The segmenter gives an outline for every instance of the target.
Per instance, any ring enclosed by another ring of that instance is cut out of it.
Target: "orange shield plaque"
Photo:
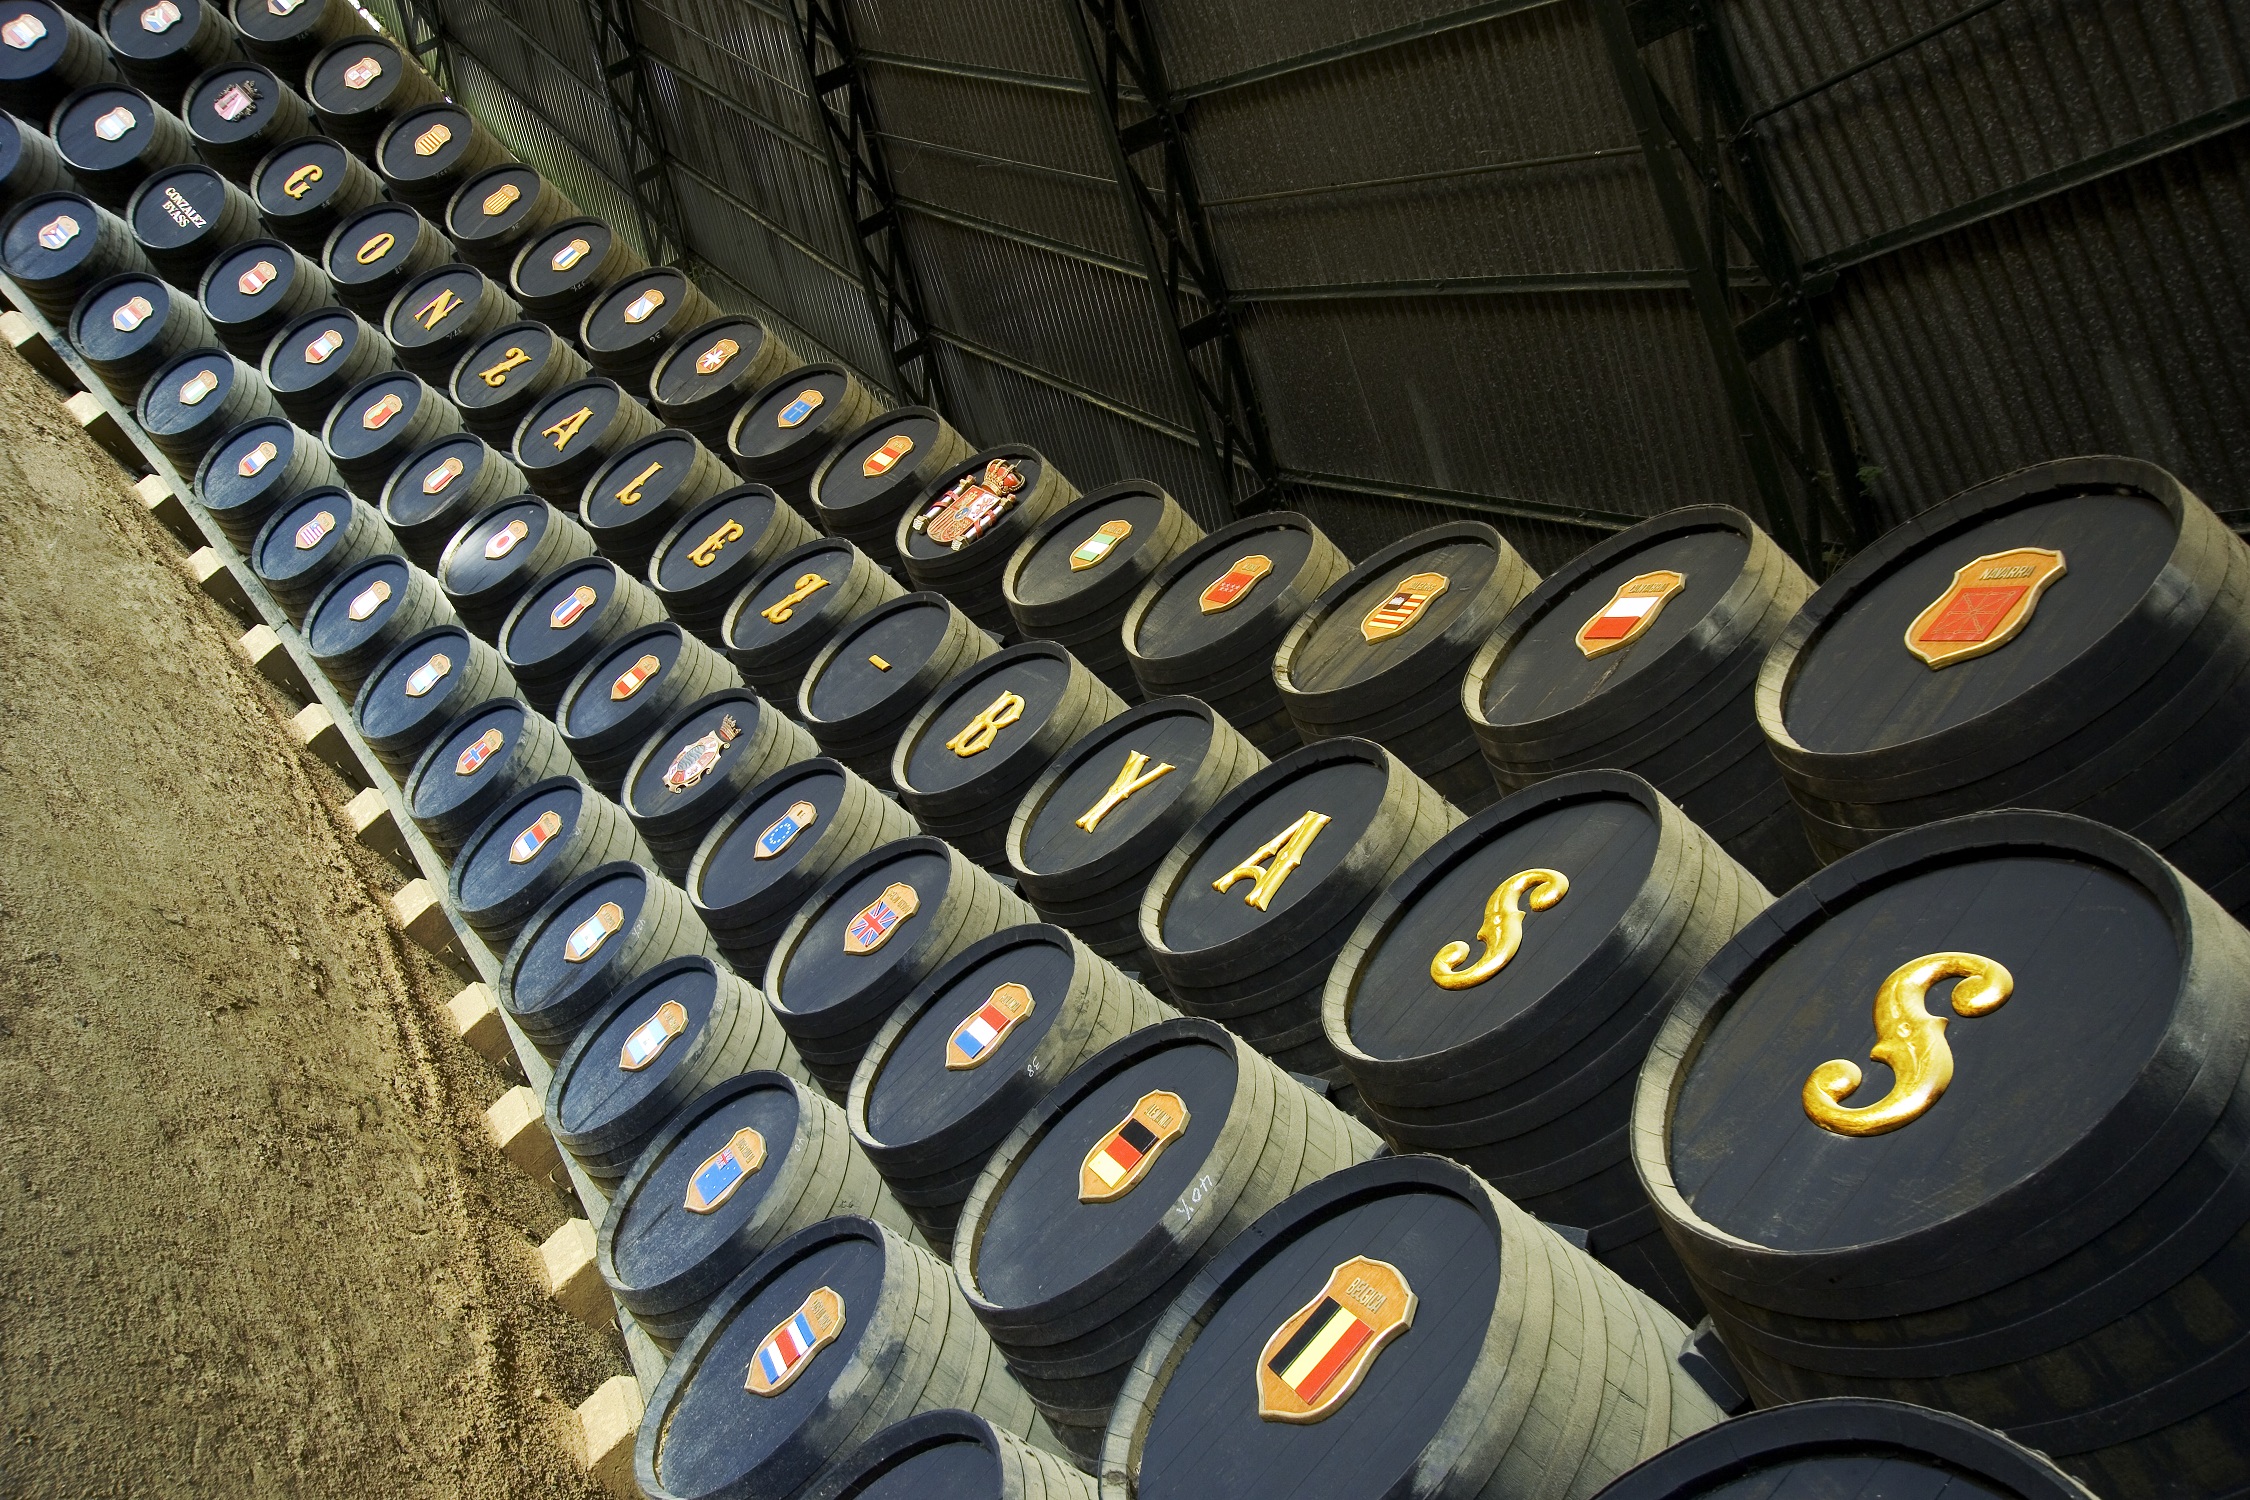
[[[1257,1373],[1260,1417],[1269,1421],[1310,1424],[1332,1415],[1352,1395],[1383,1348],[1412,1324],[1418,1300],[1398,1268],[1380,1260],[1357,1255],[1334,1268],[1318,1295],[1276,1329],[1260,1352]]]
[[[1368,612],[1360,627],[1364,639],[1372,643],[1393,637],[1407,630],[1422,614],[1429,604],[1449,589],[1449,578],[1441,573],[1427,572],[1412,575],[1400,581],[1388,597]]]
[[[863,474],[868,477],[876,477],[886,472],[913,447],[912,438],[900,433],[891,437],[862,461]]]
[[[1251,554],[1236,560],[1225,574],[1205,588],[1199,596],[1199,610],[1206,615],[1221,612],[1238,603],[1258,581],[1272,571],[1272,559],[1260,554]]]
[[[1082,1161],[1079,1198],[1084,1203],[1106,1203],[1125,1197],[1143,1180],[1169,1145],[1183,1134],[1190,1117],[1185,1101],[1176,1094],[1160,1090],[1142,1095],[1126,1118],[1100,1138]]]
[[[1671,570],[1658,570],[1638,575],[1619,585],[1611,599],[1576,631],[1575,642],[1587,659],[1595,658],[1623,648],[1640,638],[1653,624],[1670,598],[1685,588],[1685,575]]]
[[[1917,616],[1904,633],[1905,647],[1934,670],[1997,650],[2023,631],[2045,590],[2067,571],[2061,551],[2027,547],[1976,557],[1957,570],[1949,587]]]

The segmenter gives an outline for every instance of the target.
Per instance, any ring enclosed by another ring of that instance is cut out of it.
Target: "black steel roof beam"
[[[685,263],[691,250],[670,178],[668,150],[630,0],[583,0],[582,8],[616,136],[622,182],[640,220],[646,252],[653,262]]]
[[[1372,497],[1449,506],[1496,515],[1504,518],[1548,522],[1612,534],[1638,524],[1648,517],[1537,501],[1482,495],[1458,490],[1371,481],[1344,475],[1284,468],[1275,476],[1278,482],[1299,484]]]
[[[2010,0],[1979,0],[1975,4],[1886,49],[1861,60],[1782,99],[1745,116],[1740,128],[1747,129],[1773,116],[1806,102],[1870,70],[1937,39]]]
[[[1656,291],[1674,294],[1690,289],[1690,277],[1680,270],[1654,269],[1598,272],[1529,273],[1525,274],[1237,288],[1232,295],[1236,303],[1360,300],[1444,296],[1538,295]]]
[[[450,38],[438,0],[396,0],[403,33],[401,39],[420,64],[440,85],[450,98],[455,90],[454,74],[450,52]]]
[[[1558,3],[1558,0],[1487,0],[1480,4],[1346,42],[1314,50],[1177,89],[1170,97],[1178,104],[1378,52],[1423,39]]]
[[[1493,163],[1485,163],[1341,183],[1321,184],[1205,199],[1205,208],[1210,209],[1340,193],[1351,193],[1461,179],[1486,175],[1626,157],[1638,158],[1641,153],[1638,144],[1594,149]]]
[[[953,78],[1000,84],[1046,91],[1082,95],[1090,92],[1086,82],[1044,75],[919,57],[870,49],[857,54],[860,62]]]

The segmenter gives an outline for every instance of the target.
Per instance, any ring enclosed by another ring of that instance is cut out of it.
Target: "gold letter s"
[[[1861,1086],[1862,1070],[1849,1060],[1832,1060],[1813,1070],[1801,1095],[1807,1115],[1819,1127],[1846,1136],[1866,1137],[1895,1131],[1919,1118],[1937,1102],[1953,1080],[1953,1058],[1945,1037],[1949,1019],[1929,1014],[1924,1004],[1930,988],[1947,977],[1961,977],[1952,994],[1952,1008],[1963,1017],[1979,1017],[1998,1009],[2012,994],[2013,978],[2003,965],[1972,953],[1946,952],[1920,957],[1896,969],[1881,985],[1873,1007],[1878,1040],[1869,1055],[1893,1069],[1895,1083],[1886,1097],[1862,1108],[1844,1108],[1841,1102]]]
[[[1511,960],[1520,947],[1524,914],[1518,903],[1528,895],[1530,909],[1543,912],[1558,903],[1569,890],[1569,878],[1557,870],[1538,868],[1515,874],[1495,889],[1487,901],[1478,937],[1485,945],[1485,952],[1473,966],[1459,967],[1469,956],[1469,944],[1458,941],[1448,942],[1437,952],[1430,965],[1431,978],[1444,989],[1459,990],[1474,987],[1495,976]]]

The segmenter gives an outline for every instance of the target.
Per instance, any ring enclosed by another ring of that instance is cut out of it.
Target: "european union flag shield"
[[[783,852],[800,832],[814,823],[817,817],[817,808],[809,802],[800,800],[794,803],[760,835],[753,858],[760,860],[774,858]]]

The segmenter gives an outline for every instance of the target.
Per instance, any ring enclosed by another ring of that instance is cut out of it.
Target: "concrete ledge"
[[[65,407],[92,440],[131,474],[138,476],[148,472],[148,465],[132,438],[96,397],[87,392],[79,391],[64,400]]]
[[[560,1155],[544,1117],[540,1095],[527,1085],[516,1085],[486,1110],[486,1125],[493,1139],[511,1163],[529,1175],[551,1183],[566,1179]]]
[[[633,1476],[633,1453],[645,1407],[637,1383],[631,1376],[621,1375],[610,1378],[577,1408],[582,1458],[591,1478],[622,1500],[639,1500],[641,1492]]]
[[[9,308],[0,312],[0,337],[45,378],[67,392],[79,391],[79,382],[76,375],[40,329],[19,311]]]
[[[312,702],[292,718],[292,728],[301,745],[356,788],[371,785],[371,779],[360,763],[348,740],[324,705]]]
[[[137,481],[136,491],[147,512],[188,548],[197,549],[207,547],[207,539],[184,503],[165,478],[152,474]]]
[[[200,590],[246,623],[259,621],[259,614],[239,579],[214,548],[206,545],[194,552],[188,560],[188,566]]]
[[[270,626],[261,623],[252,627],[240,638],[239,645],[252,664],[269,682],[299,702],[310,701],[315,695],[304,674],[278,635]]]
[[[478,980],[467,985],[448,1003],[447,1008],[458,1035],[472,1049],[506,1075],[522,1080],[522,1069],[490,985]]]
[[[382,793],[371,786],[359,792],[346,807],[345,814],[356,842],[388,859],[402,869],[411,872],[416,866],[403,834]]]
[[[597,1233],[588,1219],[572,1217],[541,1245],[539,1252],[550,1298],[565,1312],[596,1329],[614,1330],[617,1316],[610,1292],[597,1271]]]

